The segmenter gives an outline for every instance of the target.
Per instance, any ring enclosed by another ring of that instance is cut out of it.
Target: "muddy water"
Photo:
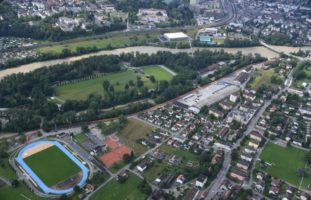
[[[52,66],[58,64],[80,60],[84,58],[87,58],[91,56],[100,55],[118,55],[122,53],[136,52],[145,53],[155,53],[159,51],[169,51],[173,53],[182,52],[186,52],[190,53],[192,51],[189,49],[171,49],[162,47],[140,46],[135,47],[131,47],[123,48],[112,50],[105,50],[94,53],[87,54],[79,56],[77,56],[61,59],[56,59],[48,61],[35,62],[33,63],[22,65],[16,67],[3,70],[0,71],[0,78],[9,75],[16,73],[26,73],[45,66]],[[253,54],[258,53],[265,57],[269,58],[269,59],[273,58],[278,57],[278,54],[264,47],[260,46],[258,47],[236,48],[223,48],[225,52],[232,53],[236,53],[240,51],[244,54],[252,53]],[[282,52],[283,51],[289,52],[298,51],[299,48],[289,47],[277,47],[282,48]],[[193,48],[194,51],[198,49],[220,50],[222,48]],[[311,47],[310,48],[311,51]]]

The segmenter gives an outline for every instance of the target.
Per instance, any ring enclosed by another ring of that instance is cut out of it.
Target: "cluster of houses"
[[[258,110],[263,104],[265,102],[261,99],[258,99],[256,96],[256,91],[254,90],[250,90],[246,89],[245,91],[244,89],[242,96],[244,101],[242,101],[240,105],[229,113],[227,117],[227,122],[230,123],[233,121],[236,121],[242,124],[243,125],[247,125],[254,116]],[[230,99],[237,98],[233,96],[232,96]]]
[[[241,27],[236,27],[236,31],[253,33],[257,35],[268,36],[277,33],[281,33],[285,35],[297,43],[302,44],[311,44],[311,23],[310,8],[301,6],[294,2],[290,2],[279,0],[272,2],[267,2],[263,0],[257,1],[255,2],[251,0],[246,0],[244,1],[238,1],[237,6],[241,8],[238,12],[239,16],[235,23],[241,24]]]
[[[166,140],[169,135],[169,133],[164,131],[159,130],[155,130],[157,131],[154,131],[145,138],[140,139],[139,142],[143,145],[148,147],[151,148],[155,147],[158,143],[159,144],[165,140]]]
[[[254,160],[263,140],[263,136],[258,132],[256,131],[252,131],[249,135],[249,139],[246,144],[239,153],[239,157],[236,161],[232,161],[237,163],[236,164],[232,166],[229,172],[229,177],[233,179],[233,180],[237,180],[238,182],[243,183],[247,181],[250,173],[251,173],[251,167]]]
[[[207,1],[201,0],[191,0],[190,3],[190,7],[192,10],[194,12],[196,21],[199,26],[206,24],[209,24],[215,21],[217,21],[224,17],[225,16],[223,6],[222,6],[220,1],[218,0],[211,0]]]
[[[57,15],[62,15],[58,17],[58,19],[53,25],[53,27],[58,27],[62,30],[68,32],[72,31],[76,28],[80,28],[89,31],[90,27],[95,24],[98,25],[110,25],[115,20],[115,17],[119,20],[124,21],[126,17],[122,15],[111,17],[110,18],[110,13],[120,13],[122,12],[117,12],[113,5],[106,2],[96,1],[87,1],[65,0],[35,0],[30,2],[14,0],[10,2],[13,6],[17,8],[17,13],[19,18],[25,17],[26,18],[30,16],[33,17],[39,17],[43,19]],[[88,19],[82,14],[85,10],[93,16],[92,20]],[[29,25],[33,25],[37,23],[33,21],[29,21]],[[71,15],[66,15],[62,13],[71,13]]]
[[[27,50],[26,48],[34,45],[37,44],[29,39],[19,38],[3,37],[1,38],[0,39],[0,65],[6,64],[8,61],[12,60],[30,58],[34,58],[38,56],[37,52],[34,50]]]
[[[169,18],[167,13],[166,10],[161,9],[157,9],[153,8],[145,9],[141,8],[143,9],[139,9],[137,15],[138,20],[136,20],[135,24],[150,25],[155,25],[157,24],[166,22]]]
[[[295,145],[300,146],[306,146],[308,142],[311,138],[311,132],[310,128],[311,122],[310,114],[311,109],[311,105],[310,101],[304,102],[303,98],[296,98],[293,105],[289,100],[289,93],[285,93],[280,97],[281,103],[272,103],[262,116],[255,127],[264,131],[270,137],[282,139],[285,142],[290,142]]]
[[[159,126],[167,129],[171,131],[177,132],[181,130],[187,126],[192,120],[195,114],[189,110],[175,104],[171,104],[163,107],[159,108],[154,111],[147,112],[140,115],[141,118],[157,126]]]

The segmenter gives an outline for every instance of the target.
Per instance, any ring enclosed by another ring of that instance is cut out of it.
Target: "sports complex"
[[[31,183],[37,188],[41,190],[46,194],[57,194],[55,195],[67,194],[73,192],[73,188],[78,185],[79,187],[83,187],[88,179],[89,173],[89,169],[83,164],[81,159],[73,155],[73,153],[66,146],[55,140],[40,140],[26,145],[19,151],[15,159],[17,163],[18,168],[23,172]]]

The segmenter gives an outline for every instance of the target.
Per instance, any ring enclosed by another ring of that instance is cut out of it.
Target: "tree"
[[[299,168],[297,172],[299,177],[305,177],[307,174],[307,172],[305,168]]]
[[[88,125],[83,124],[81,127],[83,133],[88,133],[89,132],[89,128]]]
[[[15,179],[11,182],[12,187],[16,188],[17,187],[19,186],[19,181]]]
[[[143,193],[149,196],[150,194],[151,196],[152,190],[152,189],[149,185],[145,179],[138,185],[138,189]]]
[[[109,90],[110,92],[114,92],[115,90],[113,86],[114,85],[110,85]]]
[[[80,186],[76,185],[76,187],[75,185],[73,189],[75,193],[79,193],[81,190]]]
[[[306,154],[305,156],[305,160],[310,166],[311,162],[311,152],[310,152]]]
[[[124,162],[128,164],[129,163],[132,161],[133,157],[132,156],[128,154],[124,154],[123,159]]]
[[[156,83],[156,80],[154,76],[152,74],[150,77],[150,81],[154,83],[155,81]]]
[[[110,86],[110,82],[108,80],[104,80],[103,83],[103,87],[105,91],[109,91],[108,90]]]
[[[66,194],[62,194],[60,198],[60,200],[67,200],[68,198]]]

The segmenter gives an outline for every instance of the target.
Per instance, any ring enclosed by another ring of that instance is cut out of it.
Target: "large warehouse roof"
[[[165,33],[164,36],[169,39],[182,39],[189,38],[189,36],[182,32],[178,32],[174,33]]]

